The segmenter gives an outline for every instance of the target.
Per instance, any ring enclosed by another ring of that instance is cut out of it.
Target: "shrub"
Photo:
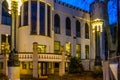
[[[69,73],[80,73],[84,70],[83,67],[83,66],[79,58],[73,57],[71,57],[70,62],[69,69]]]

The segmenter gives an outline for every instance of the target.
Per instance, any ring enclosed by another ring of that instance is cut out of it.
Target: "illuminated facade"
[[[71,56],[75,56],[81,59],[85,70],[92,70],[94,65],[95,54],[94,39],[93,41],[91,22],[91,16],[90,12],[85,11],[70,5],[55,0],[23,0],[23,2],[19,18],[19,23],[17,27],[18,27],[16,41],[17,39],[16,46],[17,50],[19,54],[20,66],[20,74],[22,75],[26,74],[30,75],[34,73],[35,72],[33,68],[34,68],[33,61],[37,61],[38,71],[38,75],[43,75],[52,74],[56,72],[55,70],[59,67],[59,74],[61,74],[61,66],[67,69],[69,61],[67,57]],[[8,41],[10,45],[10,35],[11,15],[6,12],[8,12],[6,7],[7,4],[1,0],[0,11],[0,39],[0,53],[1,51],[0,60],[0,71],[6,74],[7,74],[7,62],[6,64],[2,63],[7,59],[2,58],[3,54],[6,54],[5,57],[7,57],[7,54],[5,52],[6,49],[4,47],[6,43],[6,33],[8,36]],[[37,42],[37,52],[38,60],[34,59],[34,52],[35,54],[33,42]],[[62,64],[62,61],[66,63],[66,65]],[[63,47],[63,51],[61,51],[61,47]],[[63,56],[65,57],[65,61],[63,60]],[[61,55],[62,52],[64,52],[64,55]],[[94,16],[97,18],[98,15]],[[97,2],[101,4],[103,3],[99,2]]]

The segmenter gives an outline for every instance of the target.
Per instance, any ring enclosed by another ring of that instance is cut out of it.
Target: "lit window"
[[[38,48],[38,52],[42,53],[46,53],[46,45],[40,45],[39,43]]]
[[[24,62],[22,62],[22,69],[27,69],[27,64]]]
[[[80,58],[81,52],[81,48],[80,44],[77,44],[76,47],[76,57],[79,58]]]
[[[89,59],[89,45],[85,45],[85,59]]]
[[[33,69],[33,63],[31,62],[29,62],[29,69]]]
[[[55,41],[54,44],[54,49],[55,53],[58,52],[60,52],[60,42],[59,41]]]
[[[71,51],[71,46],[70,42],[67,42],[66,45],[66,54],[69,55],[70,55]]]

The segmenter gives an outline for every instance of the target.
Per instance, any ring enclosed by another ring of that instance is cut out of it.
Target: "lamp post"
[[[102,46],[102,36],[103,26],[103,22],[105,22],[101,19],[97,19],[93,20],[91,24],[92,24],[92,30],[94,34],[95,32],[95,48],[96,46],[95,53],[96,53],[95,60],[95,67],[100,66],[101,66],[101,58],[100,53],[102,53],[102,48],[101,50]]]
[[[20,13],[20,8],[22,4],[22,1],[20,0],[6,0],[8,4],[9,13],[11,14],[12,19],[11,34],[11,53],[9,54],[8,67],[8,79],[11,80],[20,80],[20,66],[17,53],[16,48],[16,34],[18,33],[16,33],[18,26],[18,16]]]

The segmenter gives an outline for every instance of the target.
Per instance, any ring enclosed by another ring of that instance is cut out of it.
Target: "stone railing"
[[[62,60],[62,54],[48,53],[38,53],[38,61],[42,61],[51,62],[61,62]],[[17,54],[19,55],[19,60],[22,61],[33,61],[33,53],[21,53]],[[67,58],[67,56],[65,56],[65,61],[69,61]]]

